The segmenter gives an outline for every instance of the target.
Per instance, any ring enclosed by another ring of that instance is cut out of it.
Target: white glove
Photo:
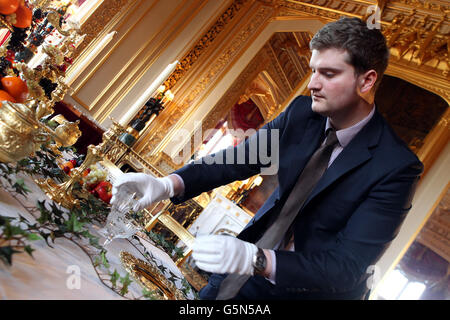
[[[240,240],[232,236],[218,235],[208,235],[206,236],[200,236],[195,239],[192,249],[192,256],[196,264],[199,268],[209,272],[222,274],[225,273],[237,273],[241,275],[253,275],[254,269],[252,261],[258,250],[258,248],[254,244]]]
[[[168,199],[174,196],[174,186],[172,181],[169,177],[157,178],[148,174],[140,173],[127,173],[119,176],[113,184],[112,193],[111,204],[115,204],[118,199],[123,198],[123,193],[136,193],[138,200],[133,209],[133,210],[138,211],[148,206],[152,203]]]

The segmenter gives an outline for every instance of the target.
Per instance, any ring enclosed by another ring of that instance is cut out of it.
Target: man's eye
[[[331,78],[336,74],[332,73],[324,73],[325,77],[330,78]]]

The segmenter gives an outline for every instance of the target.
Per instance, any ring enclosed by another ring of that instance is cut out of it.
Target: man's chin
[[[322,102],[319,102],[313,101],[311,107],[313,112],[326,116],[326,108]]]

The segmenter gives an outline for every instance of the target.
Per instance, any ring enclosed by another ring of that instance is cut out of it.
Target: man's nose
[[[316,73],[312,73],[310,80],[307,87],[310,90],[319,90],[321,87],[320,83],[317,76],[317,73],[315,72]]]

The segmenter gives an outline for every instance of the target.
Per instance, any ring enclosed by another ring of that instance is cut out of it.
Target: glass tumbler
[[[118,238],[128,238],[132,236],[137,232],[140,231],[140,228],[131,216],[132,211],[135,204],[136,204],[135,193],[129,193],[125,194],[122,194],[118,200],[112,206],[109,214],[107,218],[105,226],[99,230],[99,233],[106,238],[106,239],[103,245],[105,246],[110,243],[113,239]]]

